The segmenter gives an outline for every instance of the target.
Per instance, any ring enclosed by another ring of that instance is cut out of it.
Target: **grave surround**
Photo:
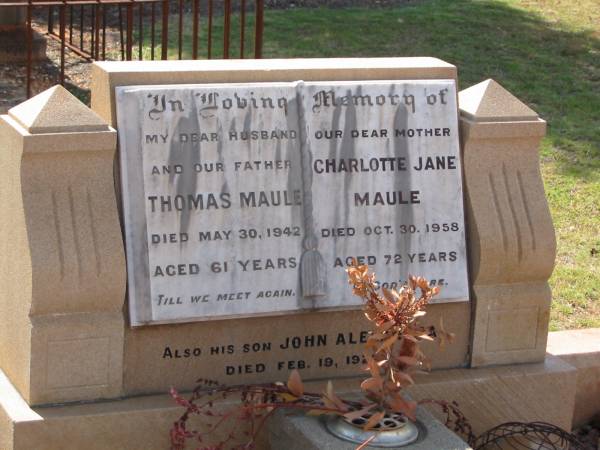
[[[359,59],[94,63],[91,112],[59,86],[28,101],[0,118],[0,186],[8,195],[8,212],[0,217],[0,282],[5,288],[0,290],[0,341],[14,344],[0,346],[3,391],[11,394],[1,400],[0,443],[8,449],[57,448],[66,423],[74,426],[67,449],[88,444],[96,431],[114,429],[114,423],[154,424],[129,435],[148,446],[138,447],[122,432],[112,435],[129,448],[154,448],[145,439],[164,432],[178,411],[164,397],[138,396],[164,393],[171,385],[183,390],[192,388],[199,375],[229,383],[281,380],[301,361],[310,366],[300,370],[305,379],[328,379],[358,374],[358,366],[328,368],[318,363],[327,356],[339,362],[360,352],[364,320],[359,310],[296,313],[272,317],[251,317],[133,327],[127,312],[126,269],[119,170],[116,160],[116,86],[235,83],[350,82],[424,80],[456,80],[456,67],[434,58],[372,58]],[[468,391],[470,409],[477,410],[478,387],[493,389],[496,382],[508,386],[494,413],[481,418],[482,429],[517,411],[522,419],[541,420],[552,411],[551,419],[568,428],[575,385],[571,365],[544,360],[550,299],[547,281],[554,265],[555,239],[539,170],[538,147],[545,130],[545,121],[495,82],[490,79],[458,94],[470,301],[432,304],[426,320],[436,325],[442,316],[446,328],[456,334],[456,341],[443,352],[431,345],[424,348],[434,362],[435,375],[416,392],[416,398]],[[279,348],[282,337],[331,335],[330,344],[292,349]],[[102,404],[56,407],[43,405],[104,399]],[[244,353],[244,345],[272,343],[270,350]],[[510,367],[466,369],[470,367],[527,362],[516,371]],[[525,394],[535,409],[516,407]],[[200,349],[199,357],[185,357],[186,350],[193,356],[195,347]],[[101,441],[87,448],[106,448]],[[270,369],[256,371],[261,363]]]

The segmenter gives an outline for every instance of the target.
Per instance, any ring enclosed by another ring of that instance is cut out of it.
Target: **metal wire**
[[[491,429],[478,437],[473,446],[474,450],[590,450],[576,438],[576,436],[554,425],[543,422],[533,422],[529,423],[515,422],[507,422]]]

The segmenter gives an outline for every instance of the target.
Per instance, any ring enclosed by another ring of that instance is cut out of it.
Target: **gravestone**
[[[456,342],[445,350],[424,346],[436,369],[412,394],[452,400],[462,396],[479,429],[506,419],[548,420],[569,427],[573,368],[544,357],[550,297],[547,282],[554,260],[554,239],[536,155],[546,123],[493,80],[456,94],[456,67],[433,58],[367,59],[94,63],[91,112],[60,86],[14,108],[0,120],[0,184],[8,210],[0,219],[0,338],[0,368],[0,438],[1,448],[165,448],[169,426],[180,411],[164,394],[172,386],[180,390],[192,389],[200,376],[231,384],[283,380],[296,367],[305,380],[334,379],[344,390],[357,385],[342,378],[361,374],[360,359],[367,328],[357,299],[352,297],[343,270],[350,256],[373,266],[380,280],[392,287],[412,273],[429,277],[442,287],[442,296],[429,308],[426,321],[456,333]],[[503,393],[487,403],[488,412],[480,410],[481,389]],[[466,368],[515,362],[529,364],[485,369]]]
[[[261,191],[283,191],[282,201],[294,202],[294,191],[304,190],[303,177],[315,173],[312,183],[315,197],[331,198],[333,190],[341,190],[345,181],[352,180],[346,202],[354,202],[354,191],[362,196],[378,185],[366,187],[355,183],[364,183],[373,178],[364,175],[368,172],[322,174],[301,168],[303,150],[300,148],[301,139],[282,139],[280,154],[291,154],[288,158],[267,156],[277,154],[277,142],[250,139],[245,146],[229,140],[230,120],[237,117],[236,129],[243,132],[244,120],[256,120],[242,113],[228,113],[228,98],[237,109],[236,89],[279,89],[280,94],[273,94],[273,109],[256,108],[265,125],[253,129],[268,129],[269,120],[273,127],[285,125],[284,130],[302,132],[296,98],[303,95],[310,102],[309,89],[348,84],[347,89],[361,84],[372,84],[371,89],[380,90],[388,99],[385,129],[417,133],[412,125],[394,124],[394,108],[401,105],[391,105],[390,94],[395,102],[400,97],[405,112],[409,106],[412,111],[405,116],[413,124],[438,111],[431,122],[431,135],[398,137],[403,144],[411,140],[446,142],[448,150],[440,151],[440,155],[450,155],[457,150],[457,118],[451,118],[456,107],[454,67],[430,58],[417,58],[410,68],[403,59],[367,59],[360,67],[352,59],[334,63],[328,61],[257,61],[237,64],[229,60],[200,65],[209,69],[200,71],[193,69],[199,62],[187,62],[174,71],[176,64],[140,64],[135,73],[121,72],[130,65],[96,63],[94,67],[92,108],[117,128],[117,94],[124,99],[124,127],[120,140],[127,149],[121,154],[118,186],[123,187],[123,220],[126,246],[139,246],[127,249],[136,259],[128,258],[129,289],[164,289],[151,295],[130,296],[129,308],[135,307],[128,321],[135,326],[125,330],[124,359],[127,360],[123,382],[126,393],[160,392],[169,383],[190,389],[198,376],[188,368],[202,363],[203,377],[221,379],[228,383],[280,380],[289,370],[298,366],[305,380],[359,374],[362,343],[366,339],[364,319],[356,301],[353,299],[343,269],[346,257],[380,257],[379,276],[390,275],[381,281],[394,282],[407,275],[390,267],[396,266],[396,247],[404,253],[426,253],[428,249],[421,244],[422,251],[410,251],[406,244],[415,239],[416,231],[410,237],[410,224],[400,223],[388,214],[395,208],[380,206],[348,206],[335,200],[331,203],[314,200],[314,214],[309,221],[306,213],[307,204],[279,206],[281,216],[269,211],[267,206],[241,208],[241,192],[245,201],[261,202]],[[431,321],[438,323],[442,314],[446,323],[452,322],[457,336],[456,345],[443,352],[432,345],[429,349],[436,367],[456,367],[467,363],[468,338],[470,333],[470,304],[464,301],[442,302],[431,308]],[[152,244],[153,233],[169,240],[174,232],[177,239],[180,224],[178,211],[152,212],[152,206],[161,208],[160,197],[170,197],[174,203],[175,191],[168,193],[169,179],[173,180],[173,189],[182,189],[186,201],[189,194],[203,193],[207,203],[211,194],[218,201],[224,185],[232,206],[191,213],[188,223],[192,242]],[[344,139],[316,139],[314,136],[306,142],[314,147],[315,161],[319,172],[324,164],[315,160],[355,160],[358,165],[361,152],[364,165],[369,142],[384,142],[380,157],[392,157],[394,151],[403,152],[398,158],[408,158],[407,148],[393,149],[394,138],[352,137],[351,130],[359,127],[350,125],[351,120],[371,120],[367,115],[349,120],[347,140],[355,141],[357,157],[328,156],[335,143],[337,151],[348,147]],[[129,131],[141,125],[157,131],[160,127],[187,127],[189,131],[175,132],[171,165],[187,165],[187,173],[154,175],[146,170],[142,175],[140,166],[149,163],[161,173],[167,157],[159,131],[144,132],[142,144],[155,158],[139,161],[140,145]],[[165,323],[164,317],[158,324],[140,326],[136,321],[138,307],[167,311],[177,323]],[[377,180],[382,191],[410,191],[407,177],[393,177],[410,171],[380,172],[387,176]],[[259,171],[247,177],[246,167],[239,164],[237,172],[235,162],[289,160],[289,168],[272,169],[273,172]],[[219,111],[216,118],[204,118],[187,108],[202,108],[202,94],[218,94],[219,110],[206,110],[209,113]],[[385,235],[371,236],[368,245],[359,243],[369,237],[364,235],[366,225],[382,227],[377,232],[385,232],[385,225],[391,228],[403,226],[389,239],[389,250],[384,251]],[[199,242],[200,232],[233,231],[237,236],[219,246],[219,242]],[[158,266],[165,273],[167,265],[184,264],[182,270],[201,271],[201,275],[176,275],[176,284],[171,276],[155,276]],[[442,220],[440,217],[419,218],[420,234],[426,235],[425,225],[435,226],[439,230],[462,220]],[[322,229],[355,228],[362,236],[359,238],[323,237]],[[420,105],[413,116],[412,107],[404,103],[402,92],[388,92],[395,81],[395,89],[409,89]],[[302,278],[312,279],[309,268],[317,268],[317,264],[302,265],[303,256],[321,261],[328,271],[316,269],[311,286],[302,286]],[[203,138],[196,128],[207,125],[207,138],[220,126],[225,139],[208,142],[191,142]],[[446,104],[427,105],[427,95],[438,94],[441,89],[452,89],[453,94],[444,97]],[[315,132],[310,121],[322,116],[331,122],[333,109],[317,116],[309,104],[305,125]],[[388,210],[377,222],[368,223],[361,210]],[[134,235],[150,243],[128,240],[128,223],[148,230]],[[189,171],[195,164],[214,162],[215,172],[196,173]],[[368,107],[347,108],[342,115],[340,105],[339,131],[346,118],[363,108],[362,115]],[[318,232],[317,246],[304,239],[307,223],[313,233]],[[278,259],[292,259],[297,267],[274,269]],[[152,112],[152,118],[141,116],[134,97],[144,98],[146,115]],[[455,177],[454,189],[460,189],[458,168],[442,171],[450,177]],[[342,264],[334,267],[333,246],[348,245],[348,248],[337,248]],[[290,115],[281,114],[277,99],[286,98]],[[141,187],[150,181],[160,183],[144,197]],[[286,297],[277,297],[280,311],[267,291],[283,291]],[[176,93],[182,98],[164,98],[166,114],[159,113],[163,106],[162,95]],[[459,238],[464,228],[439,233]],[[468,297],[463,284],[463,292],[446,299],[465,300]],[[158,306],[158,294],[176,304]],[[149,271],[151,267],[153,277],[131,269],[132,265]],[[265,269],[244,273],[242,264]],[[191,305],[192,296],[212,300]],[[460,267],[457,261],[441,263],[440,267]],[[136,201],[129,200],[129,186],[135,187]],[[242,228],[255,236],[243,239],[239,235]],[[230,271],[214,273],[227,261]],[[168,79],[168,85],[203,85],[183,88],[163,86]],[[198,162],[198,147],[205,151],[206,157]],[[431,272],[436,278],[449,282],[448,276]],[[427,183],[416,183],[416,190],[427,190]],[[179,134],[187,135],[188,142],[178,143]],[[220,296],[223,313],[214,306]],[[451,113],[447,118],[440,114],[444,107]],[[196,179],[196,185],[185,187],[185,182]],[[141,282],[132,282],[131,277],[142,275]],[[178,264],[179,251],[188,251]],[[423,95],[427,83],[431,83],[431,91]],[[216,171],[216,163],[221,162],[224,171]],[[451,136],[444,136],[443,128],[449,128]],[[266,301],[256,301],[261,291]],[[252,302],[243,300],[249,291]],[[452,214],[461,214],[460,208],[454,208]],[[408,160],[394,160],[409,166]],[[379,247],[368,253],[371,244]],[[414,80],[421,88],[404,80]],[[198,103],[191,104],[191,93]],[[192,159],[186,164],[182,155]],[[204,275],[209,283],[200,283]],[[148,374],[149,365],[156,369]],[[386,269],[385,256],[390,255]],[[305,287],[316,292],[303,292]],[[408,254],[399,255],[408,261]],[[157,255],[160,263],[152,262]],[[143,214],[140,208],[150,208]],[[460,254],[460,242],[455,253]],[[253,99],[260,99],[256,91]]]
[[[386,288],[396,288],[405,283],[409,274],[420,274],[443,288],[436,302],[468,301],[464,223],[454,80],[428,81],[260,84],[248,85],[195,85],[116,88],[120,138],[125,234],[128,260],[130,311],[132,325],[291,313],[306,310],[360,308],[362,300],[351,295],[344,269],[354,259],[370,265]],[[277,344],[286,346],[288,337],[271,336]],[[317,335],[315,339],[325,341],[329,336]]]

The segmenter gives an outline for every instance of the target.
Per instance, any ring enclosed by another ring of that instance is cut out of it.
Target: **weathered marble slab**
[[[138,86],[117,88],[117,113],[119,130],[131,321],[133,325],[281,313],[305,309],[356,307],[361,301],[350,294],[343,268],[352,256],[364,259],[388,287],[404,281],[409,273],[426,276],[442,286],[440,301],[468,300],[462,196],[458,142],[456,94],[453,80],[391,82],[287,83],[224,85]]]
[[[463,301],[468,298],[462,188],[458,138],[456,94],[453,81],[423,81],[367,82],[307,83],[304,88],[306,120],[310,138],[306,150],[310,155],[312,172],[313,223],[312,231],[319,241],[318,246],[325,262],[329,296],[316,302],[328,306],[345,306],[351,299],[343,267],[354,257],[369,264],[385,287],[397,287],[406,281],[409,274],[424,276],[442,287],[438,302]]]

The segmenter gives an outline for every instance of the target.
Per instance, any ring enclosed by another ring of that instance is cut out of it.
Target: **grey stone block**
[[[290,414],[280,410],[269,422],[267,433],[268,448],[272,450],[354,450],[359,445],[339,439],[326,430],[324,416],[317,417],[300,414]],[[400,448],[408,450],[472,450],[470,446],[436,419],[427,411],[423,408],[419,407],[417,411],[417,419],[426,431],[421,431],[419,439],[414,443]],[[369,446],[365,448],[376,448]]]

